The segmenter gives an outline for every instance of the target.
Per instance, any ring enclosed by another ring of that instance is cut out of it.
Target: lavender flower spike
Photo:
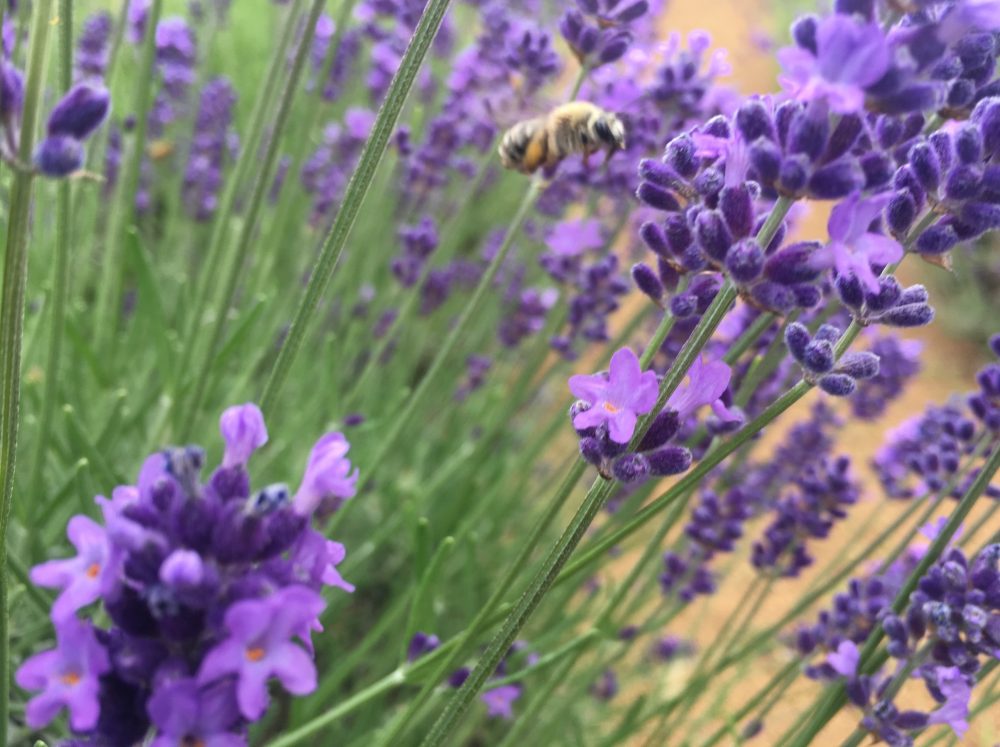
[[[220,417],[220,431],[226,445],[222,464],[223,468],[245,465],[254,451],[267,443],[268,435],[263,416],[259,408],[253,402],[227,408]]]
[[[938,667],[936,671],[938,687],[946,701],[935,711],[930,714],[928,720],[928,724],[946,724],[952,729],[959,739],[962,739],[969,728],[969,701],[972,689],[958,667]]]
[[[27,690],[43,690],[27,703],[26,720],[30,728],[37,729],[51,722],[63,707],[68,709],[72,728],[76,731],[90,731],[96,724],[99,716],[98,677],[111,669],[108,654],[98,641],[92,626],[75,618],[69,618],[56,624],[57,648],[39,653],[31,657],[18,669],[15,677],[18,685]]]
[[[310,455],[300,487],[293,499],[294,508],[300,515],[309,516],[327,499],[332,498],[341,501],[355,496],[359,470],[351,471],[351,462],[345,457],[351,446],[341,432],[331,432],[322,437],[315,445]]]
[[[628,443],[634,433],[638,416],[650,412],[655,405],[658,394],[658,384],[656,374],[651,371],[642,372],[638,358],[629,348],[622,348],[614,354],[611,360],[608,374],[580,375],[571,376],[568,382],[570,390],[576,397],[588,403],[590,407],[574,416],[573,425],[579,429],[593,428],[607,422],[611,440],[620,444]]]
[[[316,688],[316,670],[312,660],[303,648],[293,643],[291,639],[309,627],[326,605],[323,599],[315,592],[303,586],[291,586],[283,589],[264,599],[243,600],[235,603],[226,612],[224,624],[230,635],[208,653],[199,670],[197,679],[199,684],[205,685],[229,675],[237,675],[236,694],[240,712],[247,719],[256,720],[262,716],[269,702],[267,683],[271,677],[277,677],[288,692],[298,695],[310,693]]]
[[[891,63],[891,52],[885,37],[877,24],[862,22],[853,17],[841,14],[834,14],[819,23],[816,33],[816,54],[800,47],[789,47],[779,50],[778,58],[786,73],[779,78],[784,90],[800,100],[825,100],[833,111],[843,114],[859,112],[863,109],[866,88],[878,82],[887,71]]]
[[[813,254],[811,259],[815,266],[824,268],[835,267],[840,276],[856,276],[872,294],[877,294],[880,288],[878,280],[871,267],[872,263],[885,265],[898,261],[903,255],[903,247],[895,240],[887,236],[869,231],[870,225],[880,214],[892,197],[886,193],[867,198],[860,197],[860,193],[854,193],[833,208],[828,224],[830,243]]]

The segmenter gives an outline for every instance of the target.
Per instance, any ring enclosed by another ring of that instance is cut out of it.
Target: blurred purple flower
[[[835,14],[821,20],[816,31],[816,54],[801,47],[787,47],[778,51],[778,58],[786,73],[778,79],[789,94],[801,100],[826,100],[833,111],[843,114],[858,112],[863,109],[866,88],[879,81],[889,68],[892,56],[887,40],[877,24],[863,22],[852,16],[841,14]]]
[[[729,384],[731,377],[731,370],[727,364],[720,360],[707,363],[700,357],[695,359],[688,372],[687,382],[680,385],[668,399],[667,407],[676,411],[682,422],[702,406],[709,405],[716,416],[723,422],[737,422],[742,418],[728,409],[721,399]]]
[[[98,599],[114,573],[108,562],[110,554],[106,530],[84,514],[70,518],[67,528],[67,536],[78,552],[75,558],[48,561],[32,568],[31,581],[39,586],[61,588],[62,592],[53,604],[52,617],[57,622],[73,616],[76,611]]]
[[[159,734],[153,741],[150,747],[174,747],[178,745],[203,745],[207,747],[244,747],[247,743],[245,736],[236,733],[240,720],[232,681],[223,681],[201,689],[194,678],[182,678],[167,684],[154,691],[147,704],[147,710],[153,723],[159,730]]]

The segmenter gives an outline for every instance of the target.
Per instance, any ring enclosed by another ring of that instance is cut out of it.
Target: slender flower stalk
[[[13,501],[15,458],[19,427],[21,388],[21,353],[28,256],[28,240],[33,176],[31,172],[15,172],[9,206],[0,315],[0,438],[0,539],[4,545],[0,557],[0,742],[8,744],[10,663],[10,604],[7,568],[8,526]],[[33,9],[33,16],[29,63],[21,118],[20,161],[29,163],[32,152],[43,79],[52,10],[52,0],[39,0]]]
[[[347,187],[337,216],[323,244],[301,301],[260,398],[261,404],[265,411],[272,407],[303,341],[306,329],[315,313],[318,304],[333,274],[357,216],[364,202],[407,96],[451,0],[431,0],[426,6],[387,92],[384,105],[380,109],[354,172]]]

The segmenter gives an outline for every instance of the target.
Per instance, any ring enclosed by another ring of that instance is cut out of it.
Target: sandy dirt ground
[[[923,409],[928,402],[944,402],[950,394],[972,388],[972,375],[985,358],[984,351],[968,343],[951,338],[939,323],[909,336],[926,342],[925,370],[879,424],[851,424],[844,430],[839,451],[850,454],[865,485],[865,499],[827,541],[816,545],[817,564],[799,580],[779,582],[751,627],[760,628],[778,619],[808,589],[828,563],[895,522],[905,506],[884,501],[867,465],[888,429]],[[665,34],[673,30],[684,34],[697,29],[710,31],[716,46],[726,48],[734,71],[728,82],[742,92],[775,90],[777,69],[773,57],[761,48],[776,28],[770,19],[773,8],[767,0],[672,0],[661,22]],[[700,647],[710,644],[753,576],[743,548],[724,587],[706,603],[696,602],[665,631],[681,635],[693,634]],[[776,745],[785,729],[815,702],[819,686],[803,678],[779,701],[767,719],[765,730],[749,744]],[[735,711],[788,662],[788,658],[776,652],[753,661],[727,695],[725,711]],[[1000,745],[1000,712],[977,720],[962,744],[977,747]],[[842,712],[813,744],[838,746],[858,722],[858,711]],[[803,239],[824,237],[826,213],[815,206],[798,230]],[[655,675],[664,679],[650,687],[673,689],[684,679],[684,664]],[[911,283],[940,270],[912,261],[904,274]],[[804,418],[806,403],[800,403],[785,423]],[[622,569],[630,568],[630,553],[616,563]],[[682,738],[677,734],[661,744],[679,744]],[[778,439],[781,429],[775,429],[767,439]],[[735,744],[730,737],[720,744]]]

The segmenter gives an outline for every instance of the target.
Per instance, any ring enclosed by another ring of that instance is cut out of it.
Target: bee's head
[[[591,118],[590,127],[596,139],[608,146],[619,149],[626,148],[625,129],[624,124],[616,115],[606,112],[601,112],[596,114]]]

